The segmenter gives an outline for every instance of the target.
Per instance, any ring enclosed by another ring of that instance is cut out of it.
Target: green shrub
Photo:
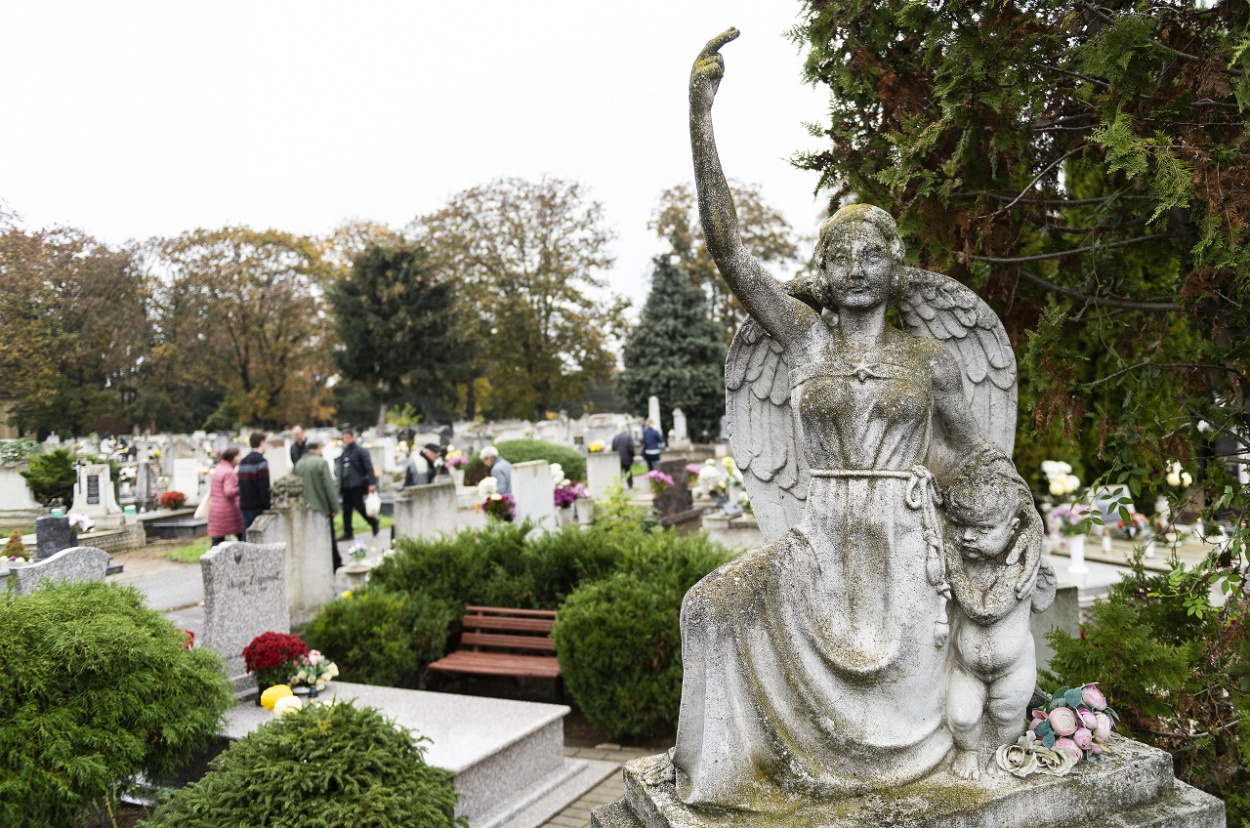
[[[73,500],[73,491],[78,479],[78,473],[74,466],[74,456],[69,449],[62,448],[29,457],[29,468],[21,472],[34,498],[46,507],[55,499],[59,498],[68,506]]]
[[[544,460],[560,464],[566,477],[573,481],[586,482],[586,461],[584,456],[575,449],[534,439],[524,439],[499,442],[495,444],[502,458],[513,464],[537,460]],[[487,469],[477,456],[471,458],[465,469],[465,482],[469,485],[475,484],[486,476]]]
[[[387,721],[376,710],[347,703],[309,705],[266,724],[228,748],[200,781],[180,790],[143,825],[147,828],[222,828],[227,825],[254,828],[390,828],[467,826],[466,820],[452,817],[457,797],[452,785],[452,774],[424,763],[424,750],[410,732]]]
[[[358,591],[349,598],[337,600],[321,608],[317,616],[303,629],[303,636],[310,648],[319,650],[333,658],[345,680],[376,685],[416,687],[422,665],[441,657],[445,652],[448,630],[458,618],[457,611],[452,605],[419,592],[394,592],[373,587]]]
[[[1108,597],[1095,603],[1079,638],[1056,630],[1046,635],[1055,652],[1043,681],[1054,687],[1097,681],[1121,719],[1118,731],[1172,753],[1178,778],[1225,800],[1229,825],[1250,826],[1250,737],[1245,736],[1245,723],[1250,721],[1250,637],[1237,567],[1222,565],[1214,554],[1200,565],[1166,573],[1147,572],[1138,565],[1109,591]],[[1209,605],[1211,592],[1227,590],[1227,603],[1221,609]]]
[[[564,680],[584,715],[611,738],[641,738],[658,736],[676,727],[681,693],[680,607],[683,596],[692,585],[731,556],[703,535],[684,537],[662,531],[628,533],[632,546],[622,557],[618,571],[607,579],[589,583],[576,590],[560,608],[553,634]]]
[[[185,636],[158,613],[145,607],[138,590],[99,582],[47,585],[27,595],[0,593],[0,770],[0,824],[11,828],[72,824],[83,811],[111,798],[116,787],[138,771],[155,780],[171,774],[213,738],[223,713],[234,701],[218,655],[206,649],[184,650]]]
[[[34,456],[44,453],[45,446],[41,443],[24,438],[0,441],[0,466],[11,466],[19,464]]]

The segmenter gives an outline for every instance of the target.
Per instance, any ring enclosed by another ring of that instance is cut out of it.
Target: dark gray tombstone
[[[77,532],[70,524],[68,517],[40,517],[35,520],[36,530],[36,551],[35,560],[44,560],[63,550],[77,546]]]

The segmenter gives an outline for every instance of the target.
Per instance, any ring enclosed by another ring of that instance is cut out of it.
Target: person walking
[[[296,465],[303,455],[309,451],[307,439],[302,425],[296,424],[291,428],[292,442],[290,449],[290,455],[292,466]]]
[[[354,431],[349,427],[343,427],[341,433],[344,449],[338,460],[338,481],[343,507],[343,533],[337,540],[354,540],[353,512],[357,510],[371,527],[373,535],[377,535],[381,529],[378,519],[367,514],[364,502],[366,495],[377,491],[377,478],[373,468],[371,454],[356,442]]]
[[[303,481],[304,498],[311,508],[327,517],[327,530],[329,534],[333,568],[335,572],[343,565],[335,538],[333,521],[338,512],[338,500],[333,479],[328,462],[322,457],[322,445],[317,440],[309,440],[306,446],[306,451],[296,464],[293,473]]]
[[[237,466],[237,476],[239,492],[239,504],[242,515],[244,533],[249,528],[254,520],[264,511],[270,508],[271,500],[269,463],[259,450],[264,444],[267,436],[264,432],[256,431],[249,436],[250,451]]]
[[[611,444],[612,450],[618,453],[620,458],[621,474],[626,478],[626,482],[629,489],[633,489],[633,480],[632,469],[636,448],[632,435],[627,424],[622,423],[620,432],[614,438]]]
[[[218,545],[231,535],[235,535],[241,540],[245,540],[243,520],[239,504],[240,493],[236,469],[240,460],[240,450],[236,447],[229,447],[224,451],[210,478],[208,530],[212,546]]]
[[[493,446],[487,446],[481,450],[479,457],[487,467],[490,475],[496,479],[496,493],[501,494],[511,494],[511,464],[499,455],[497,448]]]
[[[642,455],[649,471],[653,471],[660,460],[661,449],[664,445],[663,435],[655,427],[655,421],[649,417],[645,422],[645,426],[642,433],[643,450]]]

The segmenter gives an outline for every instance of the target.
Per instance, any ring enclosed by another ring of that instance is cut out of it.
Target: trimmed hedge
[[[579,451],[568,447],[532,439],[501,441],[495,445],[501,456],[512,464],[537,460],[546,460],[550,463],[560,463],[566,477],[573,481],[586,482],[586,459]],[[473,457],[465,467],[465,484],[473,485],[486,476],[486,468],[479,457]]]
[[[313,704],[277,718],[230,746],[200,781],[176,792],[143,826],[147,828],[221,828],[228,825],[255,828],[411,828],[438,828],[467,827],[467,821],[452,816],[458,796],[452,786],[452,773],[425,764],[423,748],[410,731],[393,725],[374,709],[349,703]]]
[[[213,739],[223,713],[235,702],[219,657],[209,649],[184,649],[185,636],[156,611],[146,608],[138,590],[102,582],[45,585],[27,595],[0,594],[0,826],[70,825],[91,807],[103,813],[101,805],[113,797],[117,787],[137,772],[156,780],[172,774]]]

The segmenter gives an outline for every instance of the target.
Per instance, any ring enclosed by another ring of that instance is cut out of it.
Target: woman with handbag
[[[237,536],[240,540],[245,540],[245,534],[240,506],[240,491],[236,472],[236,468],[240,460],[240,450],[236,447],[230,447],[223,452],[221,459],[210,478],[208,499],[209,503],[208,532],[214,547],[231,535]]]

